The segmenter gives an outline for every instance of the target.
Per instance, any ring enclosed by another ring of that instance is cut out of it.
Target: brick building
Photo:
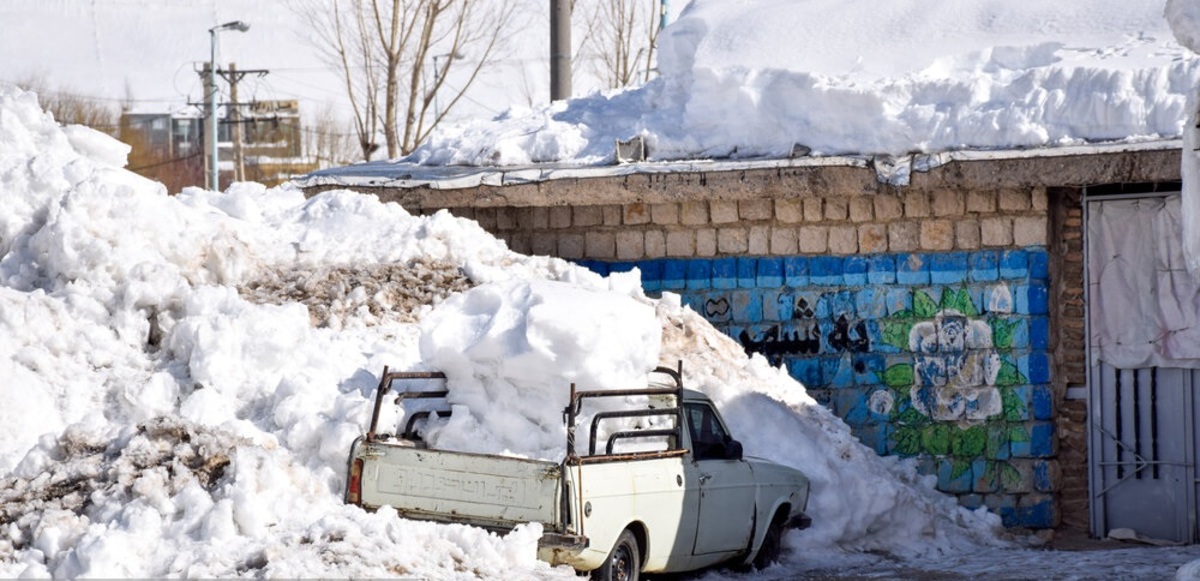
[[[316,164],[304,156],[302,128],[298,102],[291,100],[281,101],[256,101],[243,104],[243,110],[235,122],[224,116],[218,122],[218,157],[220,161],[221,183],[228,184],[235,176],[234,122],[240,127],[243,163],[241,179],[275,186],[295,176],[316,169]],[[193,110],[173,113],[122,113],[118,138],[131,145],[130,169],[165,184],[171,192],[181,191],[182,187],[204,183],[208,172],[207,152],[204,148],[204,135],[210,126],[208,120],[203,114]]]
[[[922,472],[936,476],[939,489],[957,496],[965,507],[986,506],[1001,515],[1007,526],[1088,531],[1098,536],[1123,525],[1162,538],[1196,542],[1195,432],[1167,416],[1189,406],[1188,418],[1200,415],[1194,398],[1168,410],[1166,382],[1151,400],[1119,386],[1109,401],[1088,358],[1085,223],[1090,208],[1110,200],[1179,198],[1179,143],[960,154],[896,187],[880,180],[869,159],[811,158],[741,162],[634,164],[604,168],[495,170],[436,168],[429,179],[413,178],[412,168],[365,165],[359,173],[315,174],[302,183],[310,195],[333,187],[350,187],[423,214],[443,210],[474,220],[519,252],[567,258],[602,273],[638,268],[647,293],[672,292],[753,353],[785,367],[818,400],[844,419],[861,441],[881,454],[916,458]],[[1135,498],[1169,499],[1148,523]],[[1159,442],[1189,442],[1174,459]],[[1151,422],[1158,433],[1144,435]]]

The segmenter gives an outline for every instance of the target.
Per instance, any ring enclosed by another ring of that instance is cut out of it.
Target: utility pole
[[[216,92],[214,77],[209,63],[204,63],[203,68],[200,74],[204,82],[205,100],[205,110],[208,118],[215,118],[216,110],[216,102],[215,98]],[[206,168],[215,165],[215,161],[209,158],[215,150],[215,141],[217,137],[211,129],[209,130],[202,130],[205,165]],[[212,183],[212,177],[205,171],[205,187],[210,190],[215,189],[217,185]],[[215,122],[210,126],[215,127]]]
[[[231,124],[231,137],[234,160],[234,180],[239,181],[245,181],[244,168],[244,160],[242,132],[242,123],[238,95],[238,82],[248,74],[255,74],[261,77],[268,74],[269,70],[252,70],[238,71],[235,63],[230,63],[228,70],[220,70],[216,71],[230,84],[230,99],[228,119]]]
[[[551,101],[567,99],[571,96],[571,0],[550,0],[550,13],[551,17],[550,30],[550,97]]]
[[[234,160],[234,167],[235,181],[245,181],[243,142],[242,136],[241,117],[237,90],[238,84],[236,79],[239,79],[235,63],[230,63],[229,72],[230,84],[231,107],[230,112]]]

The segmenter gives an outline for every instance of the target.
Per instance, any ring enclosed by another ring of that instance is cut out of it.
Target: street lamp
[[[210,108],[209,112],[210,120],[211,146],[210,154],[211,158],[211,186],[213,191],[219,191],[218,139],[217,102],[217,95],[216,74],[217,66],[216,61],[217,33],[228,30],[235,30],[243,33],[249,29],[249,25],[241,21],[232,21],[208,29],[210,36],[209,100]]]

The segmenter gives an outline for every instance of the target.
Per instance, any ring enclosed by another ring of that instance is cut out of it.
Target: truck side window
[[[712,459],[720,459],[725,457],[725,449],[728,438],[715,413],[711,407],[706,404],[685,404],[693,450],[693,455],[697,460]]]

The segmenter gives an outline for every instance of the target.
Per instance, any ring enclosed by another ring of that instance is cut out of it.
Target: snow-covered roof
[[[1200,58],[1177,41],[1164,14],[1166,1],[1078,0],[1048,3],[1037,0],[895,0],[882,6],[874,0],[695,0],[663,33],[659,45],[658,78],[644,86],[621,92],[597,93],[533,110],[512,109],[500,116],[443,127],[412,155],[393,164],[358,165],[321,172],[320,176],[402,176],[429,166],[515,167],[549,164],[600,166],[615,162],[614,142],[642,136],[652,161],[786,159],[799,144],[817,157],[930,154],[952,151],[1010,151],[1096,144],[1175,141],[1183,134],[1188,97],[1200,81]]]
[[[644,161],[603,165],[581,165],[566,163],[532,163],[509,166],[447,166],[425,165],[403,161],[372,161],[344,167],[319,170],[292,180],[300,188],[365,188],[454,190],[488,186],[509,186],[561,179],[597,178],[647,174],[726,172],[762,169],[854,167],[875,170],[878,181],[892,185],[907,185],[913,172],[927,172],[951,162],[993,161],[1053,157],[1070,157],[1130,152],[1179,150],[1183,142],[1178,139],[1139,142],[1117,142],[1023,149],[993,150],[952,150],[929,154],[887,155],[851,155],[732,159],[696,159],[673,161]]]

